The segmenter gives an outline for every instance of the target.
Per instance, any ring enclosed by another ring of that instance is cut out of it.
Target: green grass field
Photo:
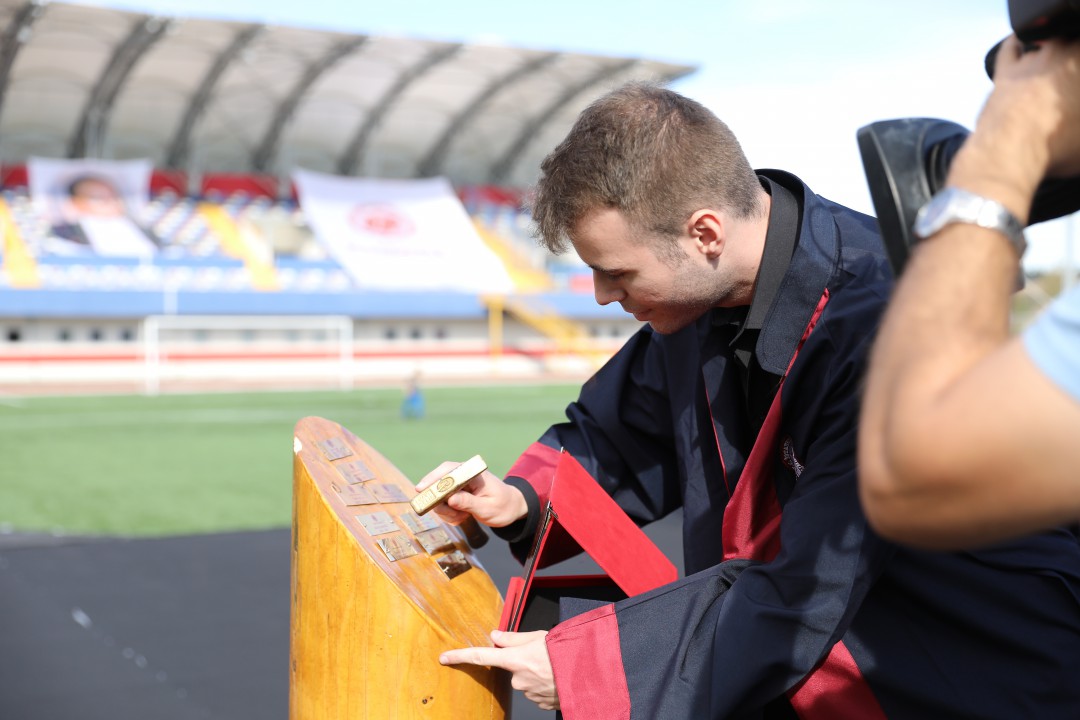
[[[339,423],[377,449],[415,482],[443,460],[461,460],[480,453],[495,473],[504,474],[520,452],[550,424],[561,420],[566,405],[577,395],[577,385],[531,385],[527,386],[433,387],[425,390],[427,413],[423,419],[410,421],[400,418],[401,390],[366,389],[349,392],[279,392],[236,394],[6,398],[0,401],[0,526],[15,532],[62,531],[69,534],[163,535],[288,526],[290,521],[293,426],[304,416],[320,416]]]

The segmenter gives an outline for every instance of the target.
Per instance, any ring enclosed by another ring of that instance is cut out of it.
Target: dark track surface
[[[289,529],[135,540],[60,538],[49,536],[0,535],[0,719],[9,720],[187,720],[191,719],[284,720],[288,716]],[[499,588],[522,570],[502,542],[492,539],[477,555]],[[681,567],[680,518],[670,517],[648,529],[649,535]],[[516,693],[513,702],[513,720],[552,718]],[[562,572],[588,572],[596,568],[583,558],[559,565]]]

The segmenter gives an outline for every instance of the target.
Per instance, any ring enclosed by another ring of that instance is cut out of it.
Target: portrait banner
[[[148,256],[157,252],[158,240],[141,224],[140,219],[149,199],[152,164],[149,160],[113,161],[94,159],[64,159],[30,158],[27,163],[28,181],[32,201],[36,209],[50,223],[49,250],[58,253],[90,252],[106,256]]]
[[[294,173],[302,210],[318,239],[362,288],[386,290],[450,290],[481,293],[505,293],[513,290],[513,283],[506,269],[495,253],[485,245],[449,182],[444,178],[401,180],[341,177],[300,170]]]

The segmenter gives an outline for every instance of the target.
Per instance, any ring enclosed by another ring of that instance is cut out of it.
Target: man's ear
[[[717,258],[722,254],[726,238],[724,222],[720,212],[709,208],[705,208],[694,212],[687,223],[687,233],[693,239],[698,250],[711,260]]]

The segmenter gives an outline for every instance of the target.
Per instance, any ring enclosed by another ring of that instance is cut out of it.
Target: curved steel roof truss
[[[166,18],[154,16],[140,16],[125,39],[117,45],[106,67],[89,97],[70,143],[68,157],[97,157],[101,155],[105,131],[113,104],[129,75],[139,60],[166,32],[172,21]]]
[[[460,44],[454,44],[437,48],[423,57],[413,65],[400,73],[390,87],[380,98],[368,113],[349,141],[340,155],[337,162],[338,172],[343,175],[354,175],[361,166],[370,137],[396,102],[410,86],[431,70],[456,55],[464,46]]]
[[[468,123],[472,121],[501,90],[512,85],[528,75],[535,73],[556,60],[561,54],[553,52],[543,54],[524,63],[505,75],[494,80],[453,118],[426,156],[417,164],[417,177],[432,176],[438,174],[442,166],[452,141]]]
[[[0,39],[0,113],[2,113],[4,98],[9,82],[12,68],[19,51],[29,39],[33,24],[42,13],[45,7],[41,2],[31,1],[26,3],[17,11]]]
[[[166,157],[166,166],[175,169],[185,169],[189,159],[192,134],[196,125],[208,106],[216,86],[231,64],[260,33],[265,26],[261,25],[249,25],[236,33],[232,40],[217,56],[200,82],[185,110],[168,150]]]
[[[321,75],[334,65],[360,48],[368,41],[368,36],[356,36],[335,44],[321,57],[307,67],[295,85],[278,106],[270,125],[253,155],[252,160],[253,168],[258,172],[266,172],[272,169],[273,163],[277,158],[283,133],[304,98]]]
[[[183,32],[167,32],[168,18],[59,0],[0,0],[0,142],[5,162],[21,163],[36,155],[155,159],[165,167],[187,171],[195,183],[202,165],[235,173],[286,173],[298,157],[311,158],[311,166],[347,174],[372,172],[388,178],[441,174],[457,185],[495,178],[513,183],[539,164],[546,141],[572,122],[572,110],[588,98],[587,89],[621,71],[620,78],[676,78],[694,68],[642,58],[632,65],[624,58],[529,48],[372,36],[203,18],[185,18]]]
[[[552,102],[531,120],[524,125],[504,153],[492,166],[490,176],[491,182],[497,184],[505,181],[514,165],[524,152],[530,142],[541,130],[549,122],[577,97],[592,87],[633,68],[639,61],[635,58],[618,63],[602,67],[578,83],[569,86],[556,96]]]

